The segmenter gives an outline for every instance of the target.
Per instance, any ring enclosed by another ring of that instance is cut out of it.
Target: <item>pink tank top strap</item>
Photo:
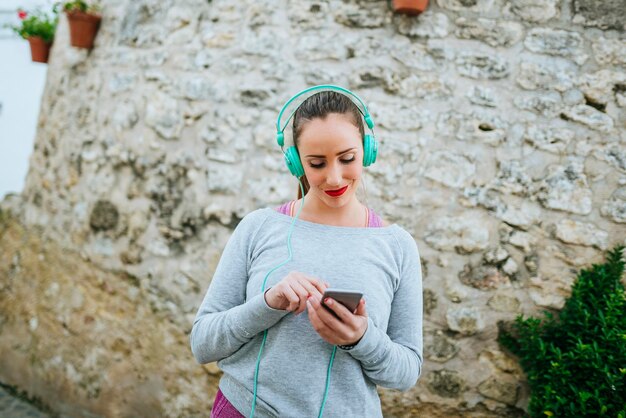
[[[383,227],[383,223],[381,217],[375,213],[373,209],[368,208],[368,227]],[[277,211],[283,214],[294,217],[294,206],[296,201],[292,201],[285,202],[285,203],[276,208]]]
[[[383,227],[383,224],[382,220],[379,215],[376,214],[373,209],[369,208],[369,212],[368,227]]]
[[[286,215],[290,215],[291,213],[291,206],[292,202],[290,201],[289,201],[277,207],[277,211],[281,213]]]

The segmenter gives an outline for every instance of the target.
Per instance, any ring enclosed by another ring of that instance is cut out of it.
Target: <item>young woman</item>
[[[373,136],[366,135],[362,115],[371,130],[373,123],[362,101],[350,91],[337,86],[316,86],[294,96],[283,109],[300,94],[317,89],[321,91],[307,98],[292,115],[294,146],[286,152],[287,166],[301,180],[298,199],[274,208],[257,209],[244,217],[227,243],[213,278],[195,319],[191,334],[191,347],[196,360],[201,364],[216,361],[223,373],[211,417],[271,416],[292,417],[328,416],[382,417],[381,404],[375,386],[407,390],[414,386],[422,370],[422,285],[420,259],[416,243],[409,233],[397,224],[388,225],[372,210],[360,202],[356,194],[364,167],[375,161],[377,149]],[[360,291],[364,295],[354,313],[333,299],[324,300],[334,314],[321,305],[323,292],[330,287]],[[279,143],[282,148],[282,132],[279,128]]]

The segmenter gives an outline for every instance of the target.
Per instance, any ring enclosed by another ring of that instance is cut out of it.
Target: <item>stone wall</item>
[[[331,83],[349,87],[362,97],[372,113],[381,147],[378,162],[366,170],[366,202],[389,221],[401,224],[416,238],[424,263],[425,359],[423,375],[416,387],[407,393],[381,390],[386,416],[519,416],[528,404],[528,389],[519,365],[496,342],[499,322],[562,306],[578,269],[603,259],[603,251],[626,238],[626,9],[623,1],[561,0],[437,0],[419,17],[394,16],[385,1],[293,1],[103,0],[104,20],[93,52],[69,48],[66,21],[62,19],[49,66],[35,146],[24,192],[3,202],[24,223],[99,270],[118,273],[116,281],[130,276],[136,304],[150,307],[125,320],[170,325],[186,336],[226,241],[238,221],[251,210],[295,198],[296,182],[287,172],[274,138],[277,112],[290,95],[312,84]],[[204,396],[211,373],[186,396],[173,397],[171,386],[156,385],[155,411],[172,416],[192,415],[209,407],[213,397]],[[95,359],[110,360],[110,354],[86,343]],[[177,364],[193,363],[191,352],[176,351]],[[115,334],[97,315],[90,315],[103,334]],[[25,340],[29,338],[28,324],[38,316],[22,313]],[[113,393],[114,382],[99,381],[99,393]],[[97,361],[79,365],[81,373],[92,373]],[[74,388],[76,398],[94,396],[88,389]],[[110,416],[127,416],[128,410],[105,412]],[[56,375],[71,374],[71,368],[60,367]],[[183,381],[199,382],[203,377],[184,376]],[[64,362],[61,354],[48,361]]]

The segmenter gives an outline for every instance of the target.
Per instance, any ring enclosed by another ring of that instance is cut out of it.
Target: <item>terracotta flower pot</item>
[[[30,45],[31,51],[31,57],[33,62],[46,63],[48,62],[49,53],[52,43],[44,41],[43,38],[36,36],[32,36],[27,38]]]
[[[76,11],[66,12],[70,28],[70,44],[75,47],[89,49],[93,48],[95,38],[99,28],[102,16]]]
[[[395,13],[407,14],[410,15],[418,15],[424,11],[425,11],[428,5],[428,0],[393,0],[393,8]]]

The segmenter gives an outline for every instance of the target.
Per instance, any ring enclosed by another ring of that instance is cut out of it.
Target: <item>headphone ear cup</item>
[[[295,146],[292,146],[286,149],[285,156],[285,162],[291,174],[298,178],[304,176],[304,170],[301,163],[298,152]]]
[[[364,137],[363,145],[364,143],[364,149],[363,166],[367,167],[374,163],[376,160],[378,148],[378,143],[374,136],[367,134]]]

